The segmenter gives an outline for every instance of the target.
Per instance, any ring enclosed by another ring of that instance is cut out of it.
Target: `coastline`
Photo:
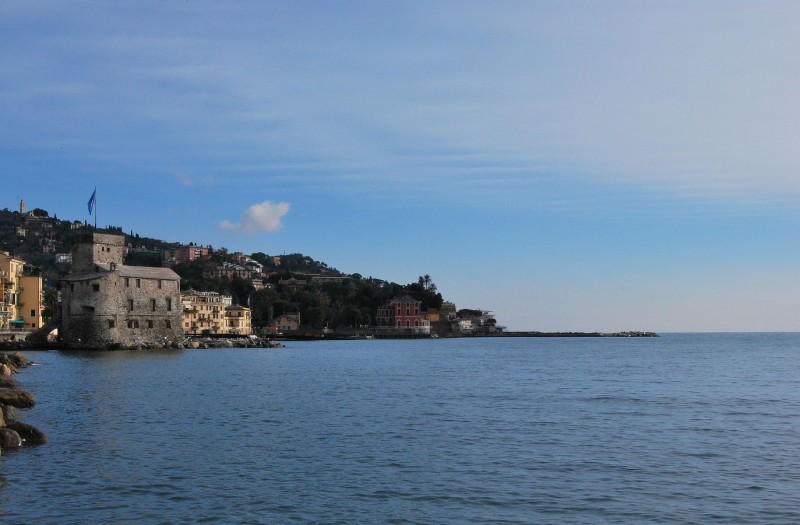
[[[17,351],[12,354],[6,353],[0,353],[0,449],[4,455],[7,450],[17,449],[24,446],[39,445],[47,442],[47,437],[33,425],[20,421],[26,415],[20,411],[32,408],[36,401],[34,394],[20,388],[18,382],[13,377],[19,369],[28,367],[32,364],[23,354]],[[0,475],[0,487],[6,486],[6,480]]]
[[[28,350],[48,351],[53,350],[78,351],[103,351],[126,350],[137,350],[141,351],[171,349],[181,350],[186,349],[209,348],[272,348],[281,347],[281,344],[269,339],[254,337],[222,338],[201,337],[195,338],[191,337],[179,342],[164,344],[144,344],[130,345],[112,344],[101,348],[94,347],[69,345],[58,341],[0,341],[0,352],[4,352]]]
[[[605,332],[551,332],[527,331],[480,333],[447,334],[443,335],[414,333],[402,334],[383,334],[368,330],[328,333],[316,332],[306,332],[302,331],[287,333],[277,336],[275,340],[286,341],[292,341],[370,339],[438,339],[481,338],[527,337],[532,338],[594,338],[609,337],[613,338],[642,337],[659,337],[659,333],[644,331]]]

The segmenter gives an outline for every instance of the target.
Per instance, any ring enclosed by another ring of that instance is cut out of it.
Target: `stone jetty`
[[[0,453],[4,453],[8,450],[26,446],[43,444],[47,442],[46,436],[34,426],[19,420],[23,410],[32,408],[35,404],[35,396],[31,393],[20,388],[18,382],[13,376],[19,369],[29,366],[30,362],[21,352],[14,352],[13,354],[5,353],[0,354]],[[0,476],[0,486],[5,485],[5,479]]]
[[[146,350],[216,348],[280,348],[284,346],[280,343],[266,338],[254,336],[244,336],[232,338],[206,337],[186,337],[179,340],[159,342],[144,342],[110,343],[100,347],[84,345],[70,345],[60,341],[0,341],[0,351],[43,350],[96,350],[100,351],[111,350]]]

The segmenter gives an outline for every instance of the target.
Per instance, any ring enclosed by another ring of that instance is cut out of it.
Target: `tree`
[[[418,283],[424,290],[430,291],[435,293],[437,289],[436,285],[432,281],[431,277],[428,273],[423,276],[419,276]]]

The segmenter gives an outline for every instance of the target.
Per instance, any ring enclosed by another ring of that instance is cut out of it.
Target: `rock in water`
[[[4,388],[0,388],[0,404],[8,405],[20,408],[32,408],[35,404],[35,397],[29,392],[23,390]]]
[[[23,442],[21,436],[15,431],[9,428],[0,428],[0,448],[4,449],[15,448],[21,447]]]
[[[13,389],[18,387],[18,382],[11,377],[0,374],[0,388],[9,388]]]
[[[27,423],[16,421],[7,423],[6,428],[13,430],[20,436],[26,445],[36,445],[45,444],[47,441],[45,434],[35,427]]]

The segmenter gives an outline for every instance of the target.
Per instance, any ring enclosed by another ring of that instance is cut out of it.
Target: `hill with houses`
[[[399,284],[387,280],[342,272],[308,256],[299,253],[278,255],[259,252],[248,254],[230,251],[225,248],[166,241],[137,234],[118,226],[108,225],[98,231],[123,235],[126,249],[126,264],[138,266],[171,267],[181,278],[181,289],[214,292],[231,296],[233,303],[251,308],[253,328],[270,327],[278,317],[291,316],[299,320],[300,330],[310,332],[326,330],[353,332],[383,325],[386,321],[387,305],[400,299],[419,301],[420,315],[430,322],[432,333],[442,335],[473,333],[492,333],[500,330],[490,312],[469,308],[458,310],[454,304],[446,301],[428,274],[420,277],[416,283]],[[26,272],[41,274],[45,281],[45,313],[55,305],[58,282],[69,273],[71,261],[71,244],[76,235],[93,227],[84,222],[60,219],[39,208],[26,211],[22,202],[19,210],[0,209],[0,251],[9,253],[26,262]]]

